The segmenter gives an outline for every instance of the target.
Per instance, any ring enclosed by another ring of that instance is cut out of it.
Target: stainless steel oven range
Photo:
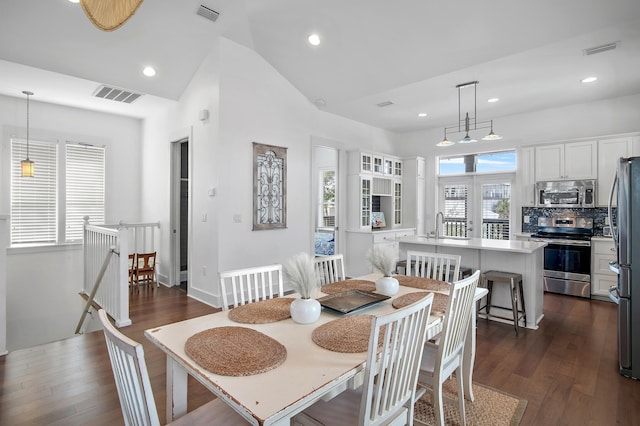
[[[593,219],[578,217],[558,217],[554,218],[538,218],[538,231],[530,237],[531,241],[540,241],[549,243],[544,249],[544,291],[588,298],[591,298],[591,238],[593,234]]]

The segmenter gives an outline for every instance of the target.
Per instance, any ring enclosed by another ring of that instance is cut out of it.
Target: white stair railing
[[[85,221],[84,234],[84,285],[83,292],[88,295],[94,293],[94,301],[109,313],[115,321],[116,326],[120,327],[130,325],[129,310],[128,256],[129,248],[129,234],[126,228],[119,229],[114,227],[92,225]],[[105,265],[105,259],[110,256],[110,261]],[[112,251],[120,256],[114,256],[109,255]],[[102,278],[97,280],[102,273]],[[93,285],[97,284],[96,290]]]
[[[132,324],[129,315],[129,292],[128,255],[132,253],[159,252],[157,244],[160,227],[159,222],[145,223],[129,223],[121,222],[116,225],[89,225],[89,218],[85,216],[84,245],[84,285],[83,292],[89,296],[93,293],[95,302],[107,311],[115,321],[116,326],[120,327]],[[106,258],[112,252],[117,255],[111,257],[105,265]],[[156,262],[156,271],[160,263]],[[97,282],[97,289],[93,288]],[[98,279],[102,273],[102,279]]]

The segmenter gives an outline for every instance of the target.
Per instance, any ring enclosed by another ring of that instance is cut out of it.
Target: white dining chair
[[[346,279],[343,254],[334,254],[336,255],[321,256],[315,257],[314,262],[315,271],[319,286],[335,282],[344,280]]]
[[[100,309],[98,313],[104,333],[125,425],[130,426],[153,426],[160,425],[158,414],[144,356],[144,351],[142,345],[119,332],[111,323],[105,310]],[[226,403],[216,398],[179,418],[176,424],[181,425],[202,425],[206,424],[233,425],[244,425],[249,424]]]
[[[476,289],[481,271],[478,270],[469,277],[454,282],[450,291],[449,299],[438,344],[426,342],[418,377],[418,386],[431,393],[433,406],[435,414],[436,424],[444,425],[443,398],[442,385],[455,371],[456,375],[459,413],[462,425],[466,424],[462,364],[465,343],[468,327],[471,321],[472,306]]]
[[[413,425],[413,404],[415,397],[417,381],[417,375],[426,336],[426,329],[433,301],[433,293],[428,296],[404,308],[373,319],[370,336],[363,385],[356,390],[348,389],[328,401],[321,400],[293,418],[293,425],[326,425],[335,426],[404,424]]]
[[[407,251],[407,258],[406,275],[429,278],[449,282],[458,280],[461,260],[461,256],[441,253],[436,253],[413,251]]]
[[[221,272],[219,274],[223,303],[222,310],[228,310],[230,306],[229,296],[231,296],[233,301],[232,307],[237,307],[246,304],[259,301],[283,296],[284,292],[282,265],[278,264],[232,270]]]

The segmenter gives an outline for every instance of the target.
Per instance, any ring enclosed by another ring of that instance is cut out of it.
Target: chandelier
[[[33,95],[33,92],[27,91],[22,91],[22,93],[26,95],[27,99],[27,119],[26,146],[27,152],[26,159],[21,161],[21,177],[34,177],[34,162],[29,159],[29,96]]]
[[[477,104],[476,99],[478,80],[465,83],[459,84],[456,87],[458,91],[458,124],[444,127],[444,139],[435,146],[441,147],[450,146],[456,143],[447,139],[447,133],[460,133],[465,132],[465,136],[457,143],[473,143],[478,141],[472,137],[468,134],[470,130],[486,129],[490,127],[490,133],[481,139],[487,141],[498,140],[503,137],[493,132],[493,120],[477,121]],[[472,85],[474,89],[474,110],[472,118],[467,111],[462,119],[461,110],[461,89],[471,87]]]
[[[141,4],[143,0],[79,0],[84,11],[87,16],[95,26],[104,31],[113,31],[123,25],[136,11]]]

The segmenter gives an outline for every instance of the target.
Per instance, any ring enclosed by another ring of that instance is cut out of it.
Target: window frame
[[[13,229],[10,230],[10,248],[58,246],[82,243],[82,238],[71,240],[67,239],[67,191],[68,187],[67,164],[67,146],[85,146],[102,150],[103,169],[102,180],[102,202],[103,218],[102,222],[106,221],[107,148],[103,145],[72,141],[65,138],[50,138],[37,136],[29,139],[29,144],[46,143],[54,146],[57,159],[55,163],[57,177],[55,186],[56,216],[55,230],[56,236],[55,241],[15,241],[13,235]],[[9,155],[6,161],[9,165],[8,184],[9,195],[8,199],[9,209],[12,210],[12,200],[14,191],[13,178],[25,179],[14,173],[13,145],[15,141],[26,143],[26,139],[15,134],[11,134],[7,139]],[[36,161],[36,174],[38,165]]]

